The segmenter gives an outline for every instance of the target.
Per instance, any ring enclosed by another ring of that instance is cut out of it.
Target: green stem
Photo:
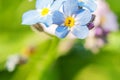
[[[60,42],[60,38],[59,40],[58,38],[54,36],[54,37],[51,38],[50,42],[51,43],[46,45],[49,47],[46,52],[46,54],[45,52],[42,56],[41,54],[41,58],[34,64],[35,66],[34,67],[34,71],[31,72],[29,76],[28,76],[26,80],[34,80],[32,79],[37,80],[43,80],[44,76],[48,70],[49,68],[56,59],[57,57],[57,51],[59,50],[57,50],[59,42]]]

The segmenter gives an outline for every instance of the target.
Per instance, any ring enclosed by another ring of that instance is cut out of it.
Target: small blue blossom
[[[80,7],[84,7],[88,8],[91,12],[94,12],[96,10],[97,6],[96,2],[95,1],[97,0],[77,0],[79,1],[79,5]]]
[[[52,12],[54,12],[54,11],[59,9],[61,5],[64,1],[65,0],[37,0],[36,5],[36,10],[31,10],[23,14],[22,20],[22,24],[28,25],[32,25],[38,23],[42,23],[46,25],[46,26],[50,26],[48,25],[52,24]]]
[[[87,25],[90,21],[92,17],[92,16],[91,12],[87,9],[79,9],[78,4],[78,0],[67,0],[63,5],[63,13],[59,11],[55,11],[53,14],[53,19],[52,17],[53,21],[53,24],[57,24],[58,26],[56,29],[55,33],[59,38],[63,38],[67,36],[69,32],[70,32],[78,38],[85,39],[83,38],[87,37],[88,33],[89,33],[89,29],[88,29]]]

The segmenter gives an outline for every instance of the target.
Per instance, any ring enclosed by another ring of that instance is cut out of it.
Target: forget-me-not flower
[[[79,4],[80,7],[84,7],[88,8],[91,12],[94,12],[96,10],[97,6],[97,5],[95,1],[97,0],[78,0]]]
[[[87,9],[79,9],[78,6],[78,0],[67,0],[63,5],[63,13],[59,11],[55,11],[53,14],[53,24],[57,24],[58,26],[56,29],[55,33],[59,38],[63,38],[66,37],[69,32],[70,32],[78,38],[84,39],[83,38],[87,37],[87,36],[89,32],[89,30],[87,26],[87,23],[89,23],[92,17],[92,16],[91,12]]]
[[[23,14],[22,23],[22,24],[31,25],[38,23],[43,23],[47,26],[50,26],[48,25],[52,24],[52,12],[59,9],[61,5],[64,1],[65,0],[37,0],[36,5],[36,10],[31,10]]]

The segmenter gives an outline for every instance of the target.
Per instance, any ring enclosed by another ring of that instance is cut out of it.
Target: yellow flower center
[[[72,27],[75,25],[75,19],[72,17],[67,17],[65,20],[64,25],[71,28]]]
[[[103,16],[102,15],[100,23],[103,24],[106,22],[106,18],[107,17]]]
[[[42,17],[43,16],[46,16],[49,12],[50,10],[47,8],[43,8],[41,12]]]

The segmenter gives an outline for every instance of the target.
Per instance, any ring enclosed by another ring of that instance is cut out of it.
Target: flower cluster
[[[92,29],[94,27],[93,23],[94,19],[94,15],[92,14],[96,9],[96,5],[95,0],[37,0],[36,5],[36,10],[32,10],[25,13],[24,12],[22,24],[31,25],[33,25],[38,23],[42,24],[41,23],[45,25],[45,27],[49,27],[54,24],[57,25],[57,26],[54,32],[56,36],[60,38],[64,38],[70,33],[71,33],[78,38],[82,39],[87,37],[88,34],[90,29]]]
[[[101,47],[103,47],[107,42],[108,44],[108,40],[107,37],[109,34],[110,33],[118,30],[118,25],[117,20],[115,15],[110,9],[108,5],[105,0],[98,0],[97,3],[97,9],[94,14],[96,15],[96,19],[94,23],[95,27],[96,26],[89,34],[88,38],[86,40],[85,47],[89,49],[93,52],[98,52]]]

